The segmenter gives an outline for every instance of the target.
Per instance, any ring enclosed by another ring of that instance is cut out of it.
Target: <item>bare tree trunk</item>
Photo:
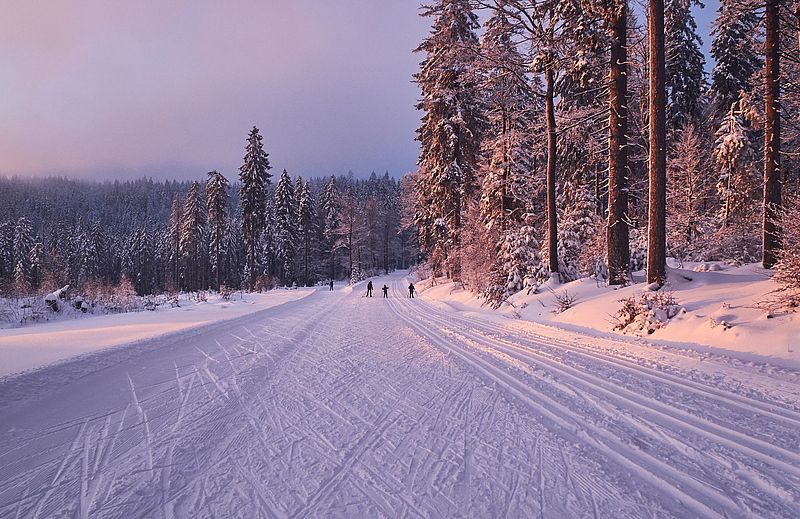
[[[548,265],[550,272],[558,273],[557,232],[556,191],[556,157],[557,149],[554,101],[554,77],[551,64],[547,63],[545,71],[546,85],[546,109],[547,143],[548,147],[547,156],[547,204],[548,226]]]
[[[666,116],[665,69],[664,15],[664,0],[650,0],[649,7],[648,31],[650,60],[649,79],[649,189],[647,282],[664,285],[666,274]]]
[[[627,0],[623,0],[612,25],[610,79],[609,88],[610,113],[609,118],[609,156],[607,245],[609,276],[609,283],[613,285],[625,284],[629,277],[629,265],[630,257],[628,220],[627,135]]]
[[[780,30],[779,11],[779,0],[766,0],[765,61],[765,134],[764,157],[763,229],[763,246],[762,263],[765,268],[772,268],[777,261],[777,253],[780,247],[780,231],[777,220],[781,204],[781,160],[780,156],[781,140],[780,121],[779,46]]]

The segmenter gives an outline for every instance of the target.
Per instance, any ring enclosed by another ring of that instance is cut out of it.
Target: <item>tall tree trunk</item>
[[[550,272],[558,273],[557,232],[556,191],[556,157],[557,149],[554,101],[554,74],[550,63],[548,63],[545,70],[546,86],[546,114],[547,136],[547,204],[548,226],[548,264]]]
[[[612,24],[611,53],[609,92],[610,111],[609,120],[609,156],[607,246],[609,277],[609,283],[613,285],[625,284],[629,277],[629,263],[630,259],[628,222],[627,131],[627,0],[623,0]]]
[[[777,261],[777,253],[780,246],[780,231],[777,220],[781,204],[781,161],[780,154],[781,140],[780,121],[779,46],[780,30],[779,8],[780,0],[766,0],[765,61],[765,130],[764,163],[763,222],[763,248],[762,263],[765,268],[772,268]]]
[[[647,282],[663,285],[665,281],[666,253],[666,113],[665,68],[664,15],[664,0],[650,0],[648,26],[650,63],[649,78],[649,190]]]

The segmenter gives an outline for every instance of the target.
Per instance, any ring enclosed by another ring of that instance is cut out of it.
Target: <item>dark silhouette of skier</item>
[[[388,291],[389,287],[385,285],[382,288],[383,294],[383,298],[388,298]]]
[[[367,292],[366,296],[368,297],[372,297],[373,287],[372,281],[369,281],[367,285]]]
[[[414,298],[415,288],[413,284],[414,283],[410,283],[408,288],[409,292],[409,298]]]
[[[333,291],[334,289],[334,281],[331,279],[329,282],[329,291]]]

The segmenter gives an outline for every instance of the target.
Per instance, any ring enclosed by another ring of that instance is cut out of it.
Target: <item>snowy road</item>
[[[659,353],[658,362],[612,342],[453,311],[424,299],[403,299],[402,276],[376,280],[376,288],[388,280],[394,299],[367,299],[346,290],[324,291],[274,308],[133,347],[116,349],[0,382],[0,517],[379,517],[800,517],[800,378],[795,372],[729,365],[711,358],[691,364],[678,353]]]

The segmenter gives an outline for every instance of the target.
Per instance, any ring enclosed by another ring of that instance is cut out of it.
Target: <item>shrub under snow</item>
[[[783,234],[782,238],[784,246],[779,253],[779,261],[775,267],[775,278],[783,287],[780,298],[783,303],[792,307],[800,306],[800,246],[797,245],[800,241],[800,196],[795,195],[788,200],[781,221]]]
[[[683,307],[679,305],[671,292],[644,292],[639,297],[633,296],[619,300],[623,304],[616,314],[617,324],[614,328],[626,333],[641,334],[651,334],[656,330],[663,327],[674,317],[682,311]]]

